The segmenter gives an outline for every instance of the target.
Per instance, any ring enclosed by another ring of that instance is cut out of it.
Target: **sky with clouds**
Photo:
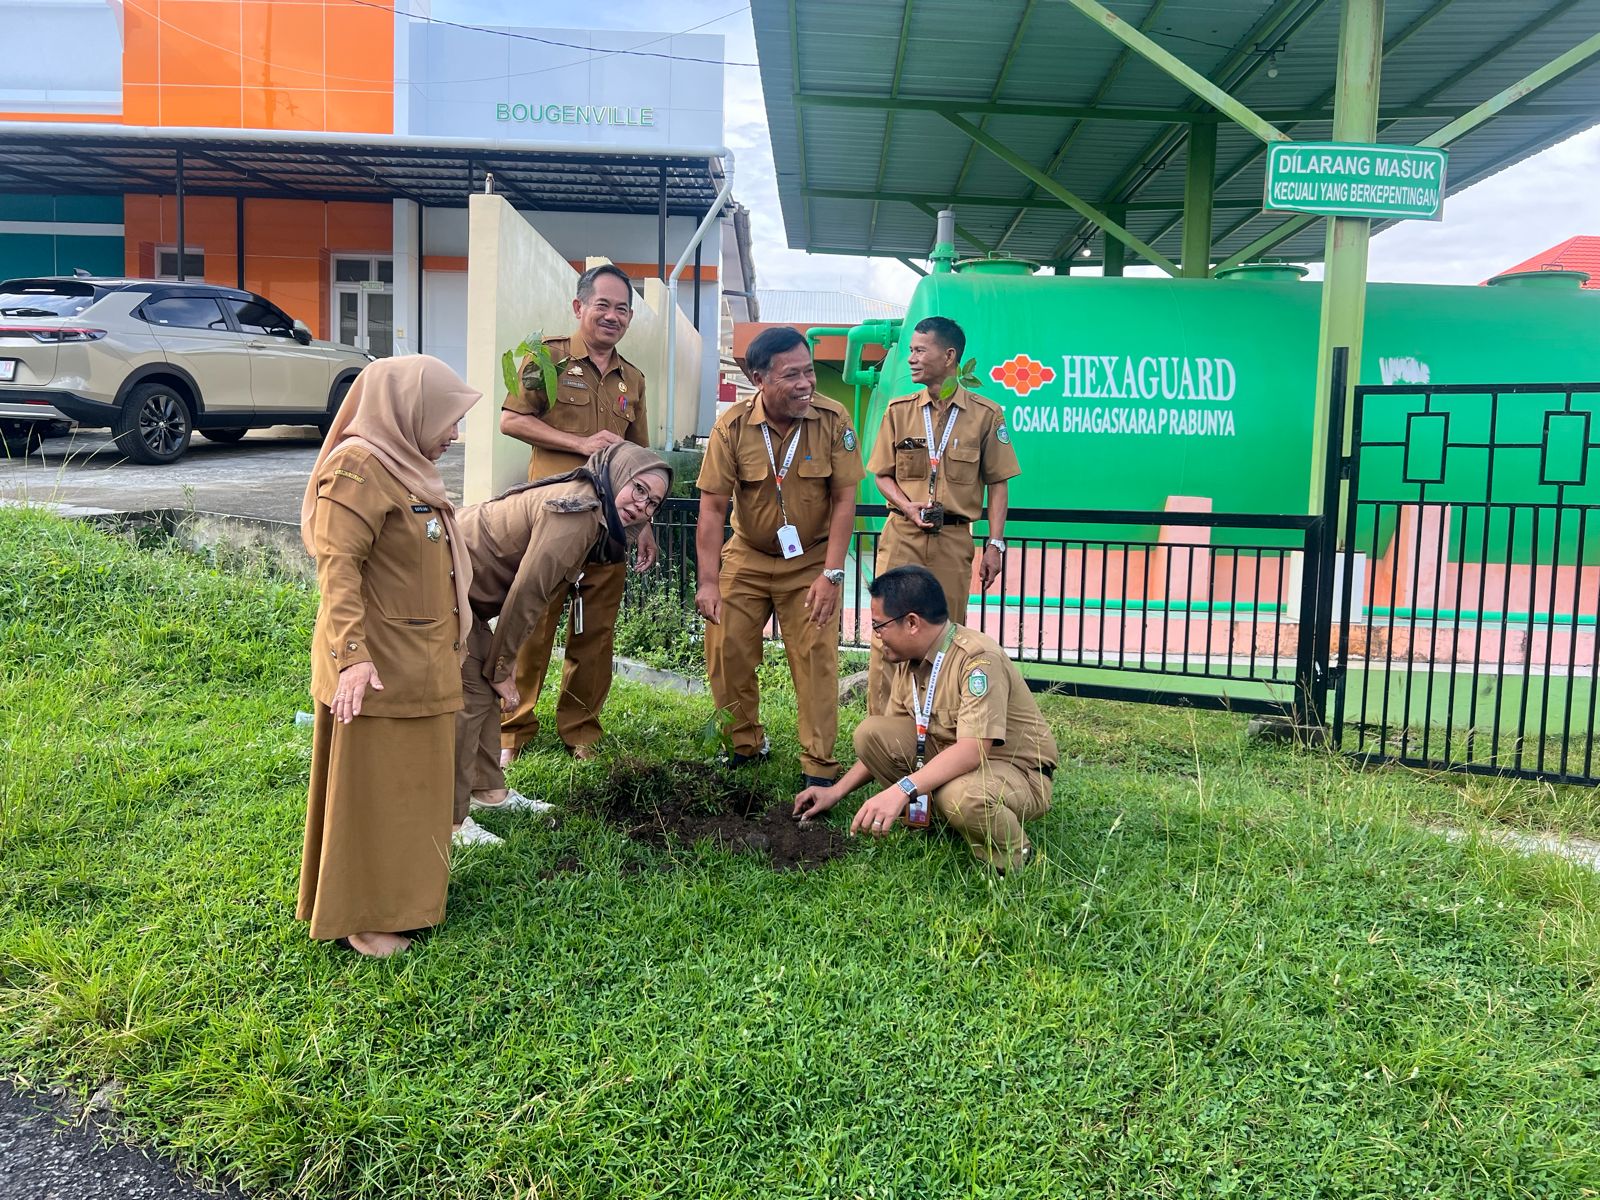
[[[1377,281],[1474,284],[1576,234],[1600,233],[1600,130],[1594,127],[1448,199],[1443,222],[1405,222],[1373,237],[1368,275]],[[725,141],[738,160],[734,196],[750,210],[759,285],[765,287],[841,290],[898,302],[907,301],[918,277],[896,261],[812,254],[788,248],[780,210],[758,70],[730,64],[725,73]],[[579,14],[588,28],[721,34],[729,63],[754,63],[756,52],[749,8],[732,0],[680,0],[667,7],[654,0],[614,0],[610,5],[564,10],[574,25]],[[555,25],[535,18],[526,0],[431,0],[434,19],[498,25]]]

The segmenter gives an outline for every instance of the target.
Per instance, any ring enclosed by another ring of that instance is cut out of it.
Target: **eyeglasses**
[[[659,509],[662,499],[653,495],[648,487],[639,481],[634,479],[629,486],[634,500],[645,507],[647,511],[653,514]]]
[[[909,614],[904,614],[900,617],[888,618],[882,621],[875,622],[871,622],[871,633],[876,634],[881,632],[883,628],[904,619],[904,616]]]

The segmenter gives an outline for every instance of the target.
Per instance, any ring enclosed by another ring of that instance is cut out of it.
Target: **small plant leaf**
[[[941,400],[948,399],[953,396],[959,385],[959,380],[954,376],[946,379],[941,385],[939,394]]]

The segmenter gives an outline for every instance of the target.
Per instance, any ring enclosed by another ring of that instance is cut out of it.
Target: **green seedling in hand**
[[[508,395],[519,394],[521,389],[520,364],[530,354],[542,373],[546,397],[556,398],[558,386],[557,368],[548,348],[543,342],[541,332],[535,331],[523,339],[514,349],[505,351],[501,361],[503,380]]]

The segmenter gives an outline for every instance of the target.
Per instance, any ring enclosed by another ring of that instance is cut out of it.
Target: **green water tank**
[[[1264,263],[1219,279],[1111,278],[1009,274],[981,268],[922,278],[909,305],[902,341],[892,349],[866,410],[861,436],[870,450],[888,399],[916,390],[907,369],[908,332],[924,316],[945,315],[963,326],[983,394],[1003,406],[1024,473],[1011,487],[1011,507],[1163,509],[1171,497],[1201,497],[1217,512],[1304,513],[1310,488],[1321,285],[1296,279],[1299,269]],[[1374,284],[1369,288],[1359,383],[1506,383],[1600,381],[1600,296],[1546,271],[1537,278],[1485,287]],[[1502,403],[1498,436],[1540,440],[1544,411]],[[1569,493],[1570,500],[1600,501],[1600,460],[1582,494]],[[1368,431],[1403,437],[1404,428],[1374,416]],[[1596,396],[1575,396],[1575,408],[1594,413]],[[1497,496],[1522,483],[1496,478]],[[864,499],[878,498],[869,478]]]

